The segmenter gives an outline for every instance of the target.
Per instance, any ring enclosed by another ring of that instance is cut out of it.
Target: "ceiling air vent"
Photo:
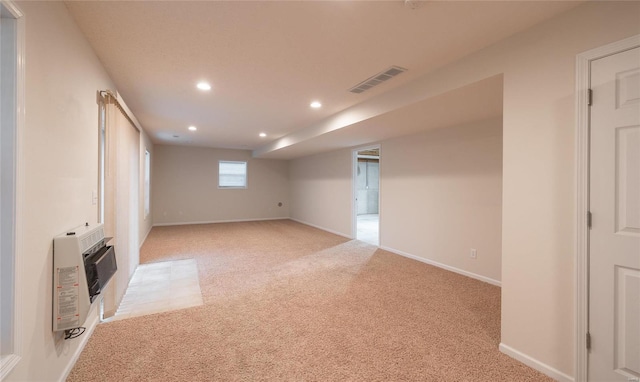
[[[375,75],[364,81],[349,89],[350,92],[359,94],[375,86],[392,78],[397,75],[403,73],[408,69],[396,66],[392,66],[384,71]]]

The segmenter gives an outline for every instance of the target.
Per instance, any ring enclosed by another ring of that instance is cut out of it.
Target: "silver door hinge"
[[[588,106],[591,106],[593,102],[593,93],[592,89],[588,89]]]
[[[592,227],[592,214],[589,210],[587,213],[587,224],[589,229],[593,228]]]
[[[587,332],[586,335],[586,345],[587,349],[591,349],[591,337],[589,332]]]

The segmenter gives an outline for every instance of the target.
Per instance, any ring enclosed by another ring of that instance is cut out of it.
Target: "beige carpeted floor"
[[[154,227],[142,249],[141,262],[193,258],[197,259],[204,306],[112,322],[98,326],[67,381],[550,381],[547,377],[500,353],[500,289],[496,287],[378,249],[362,242],[352,241],[288,220],[165,227]]]

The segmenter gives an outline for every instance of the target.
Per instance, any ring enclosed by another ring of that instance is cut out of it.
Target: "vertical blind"
[[[106,236],[114,236],[113,243],[115,247],[118,271],[103,294],[104,317],[108,317],[114,315],[126,290],[129,280],[139,263],[139,203],[140,133],[127,116],[113,95],[108,94],[104,97],[106,122],[105,135],[105,153],[104,180],[105,184],[104,207],[105,212],[104,221]]]

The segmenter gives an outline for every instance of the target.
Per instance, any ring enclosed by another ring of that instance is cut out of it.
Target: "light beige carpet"
[[[378,249],[362,242],[352,241],[289,220],[164,227],[154,227],[142,249],[141,262],[149,262],[193,258],[197,259],[204,306],[111,322],[98,326],[69,377],[68,381],[549,381],[547,377],[499,352],[500,332],[500,289],[496,287]]]

